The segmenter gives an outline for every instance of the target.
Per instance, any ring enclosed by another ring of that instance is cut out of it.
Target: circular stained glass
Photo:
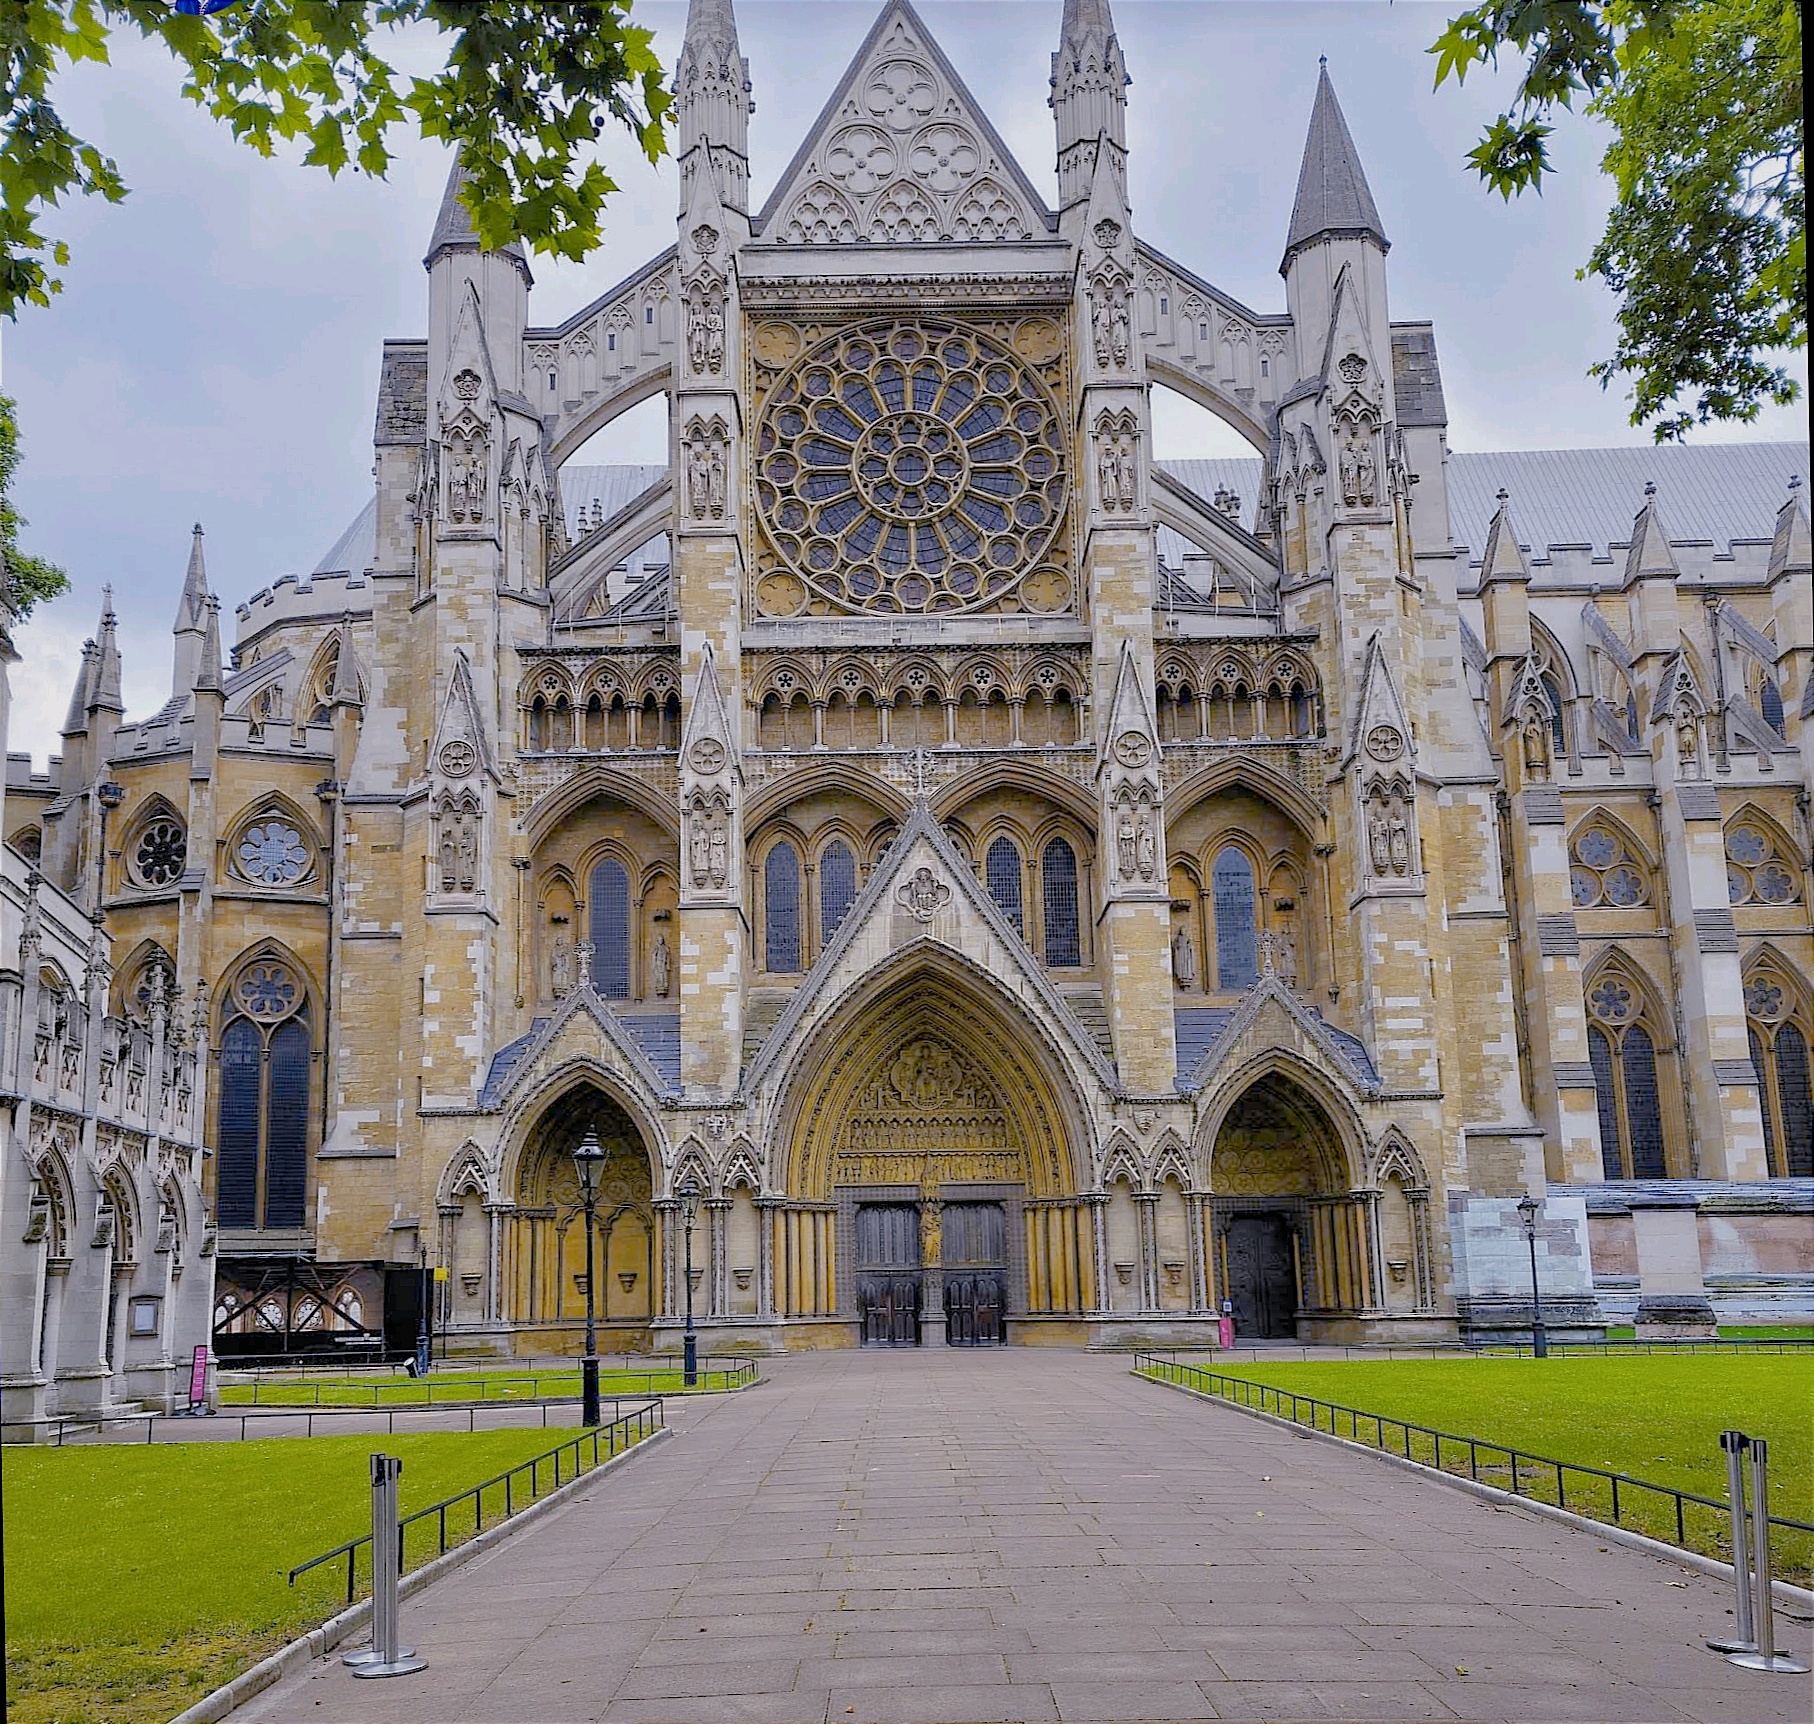
[[[1606,872],[1603,882],[1605,896],[1608,902],[1618,907],[1629,907],[1641,902],[1644,896],[1642,877],[1628,865],[1621,865]]]
[[[1750,881],[1745,871],[1737,867],[1729,866],[1727,871],[1729,902],[1734,905],[1742,904],[1748,898],[1750,891]]]
[[[242,973],[236,985],[235,993],[242,1009],[253,1018],[272,1019],[283,1016],[298,1002],[298,989],[288,970],[282,965],[274,963],[252,964]]]
[[[263,885],[287,885],[301,878],[308,864],[308,850],[299,832],[287,822],[268,818],[248,828],[237,846],[236,860],[239,871],[248,879]]]
[[[1764,834],[1755,828],[1739,827],[1730,833],[1727,843],[1728,854],[1735,861],[1748,866],[1764,861],[1769,854],[1770,846]]]
[[[1753,983],[1747,991],[1746,998],[1747,1009],[1753,1016],[1766,1020],[1773,1020],[1781,1013],[1783,1001],[1782,989],[1769,981],[1759,981]]]
[[[1578,907],[1587,907],[1596,903],[1600,894],[1600,882],[1598,876],[1590,869],[1577,866],[1571,870],[1571,889],[1573,903]]]
[[[1594,868],[1604,868],[1616,861],[1620,854],[1620,846],[1611,834],[1601,829],[1593,829],[1582,836],[1576,845],[1576,853],[1580,860]]]
[[[950,323],[879,321],[848,329],[808,350],[771,394],[757,435],[756,502],[774,551],[811,593],[843,610],[956,613],[999,600],[1020,587],[1055,537],[1067,502],[1062,418],[1049,392],[1022,360],[988,336]]]
[[[1795,886],[1792,876],[1778,863],[1774,861],[1755,869],[1752,874],[1752,888],[1758,898],[1768,903],[1777,904],[1790,902],[1795,897]]]
[[[1596,1014],[1608,1022],[1622,1022],[1632,1014],[1633,997],[1629,989],[1614,981],[1609,980],[1603,982],[1593,990],[1590,999]]]
[[[141,882],[147,886],[160,887],[171,884],[183,873],[186,857],[186,834],[182,826],[173,819],[161,818],[151,822],[142,833],[134,853],[135,870]]]

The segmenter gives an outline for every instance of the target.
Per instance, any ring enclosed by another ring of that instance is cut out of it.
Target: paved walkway
[[[1005,1720],[1368,1719],[1591,1720],[1606,1724],[1808,1718],[1809,1680],[1742,1673],[1700,1646],[1727,1622],[1728,1589],[1677,1565],[1404,1474],[1130,1377],[1125,1358],[1009,1349],[1002,1351],[814,1355],[776,1362],[769,1382],[737,1396],[668,1404],[678,1437],[404,1606],[405,1637],[430,1659],[425,1674],[371,1684],[321,1663],[234,1714],[238,1724],[567,1724],[578,1720],[809,1721],[813,1724]],[[1779,1618],[1787,1641],[1806,1650],[1806,1628]]]

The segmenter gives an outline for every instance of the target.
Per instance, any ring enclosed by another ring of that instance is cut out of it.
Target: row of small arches
[[[637,702],[615,693],[608,701],[595,691],[581,707],[571,702],[564,692],[551,698],[538,692],[527,708],[525,746],[532,751],[587,750],[601,752],[678,749],[681,731],[681,705],[678,693],[669,693],[665,700],[650,692]]]

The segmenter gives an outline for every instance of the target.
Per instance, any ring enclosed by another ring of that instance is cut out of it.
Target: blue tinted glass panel
[[[1785,714],[1781,693],[1774,679],[1766,676],[1762,681],[1760,692],[1761,713],[1765,721],[1779,737],[1785,736]]]
[[[1551,711],[1551,728],[1554,747],[1558,753],[1566,752],[1564,707],[1559,687],[1553,677],[1545,676],[1540,679],[1548,698]]]
[[[1076,860],[1070,846],[1062,839],[1054,839],[1046,846],[1042,856],[1043,900],[1045,931],[1045,962],[1050,966],[1078,966],[1081,959]]]
[[[256,1194],[260,1073],[263,1040],[255,1024],[241,1017],[230,1023],[222,1037],[219,1059],[221,1072],[217,1143],[217,1220],[221,1227],[246,1228],[256,1226]]]
[[[1814,1092],[1811,1081],[1808,1043],[1795,1024],[1785,1024],[1779,1029],[1776,1039],[1776,1061],[1785,1145],[1785,1172],[1792,1177],[1814,1177]]]
[[[593,871],[590,898],[590,929],[593,948],[592,977],[593,988],[602,998],[623,999],[629,996],[629,892],[627,872],[621,862],[608,858]]]
[[[1016,931],[1024,936],[1022,871],[1020,854],[1012,841],[1005,837],[998,837],[987,851],[985,868],[987,888],[991,897],[1011,923]]]
[[[1769,1102],[1768,1056],[1756,1028],[1748,1028],[1748,1045],[1751,1062],[1756,1075],[1760,1093],[1763,1131],[1766,1153],[1766,1170],[1772,1176],[1780,1175],[1772,1109]]]
[[[1665,1178],[1662,1124],[1654,1048],[1647,1031],[1636,1027],[1627,1032],[1621,1054],[1624,1071],[1626,1110],[1630,1133],[1632,1172],[1634,1178]]]
[[[1223,990],[1242,990],[1253,986],[1258,978],[1256,898],[1252,867],[1244,854],[1230,847],[1218,855],[1212,869],[1212,883],[1215,911],[1218,986]]]
[[[1590,1027],[1588,1034],[1590,1061],[1594,1077],[1603,1156],[1604,1177],[1614,1181],[1623,1178],[1620,1123],[1614,1079],[1614,1056],[1610,1038],[1600,1029]]]
[[[280,1026],[271,1037],[266,1140],[266,1187],[265,1226],[291,1228],[305,1225],[305,1211],[310,1048],[307,1024],[294,1017]]]
[[[767,967],[771,972],[790,973],[800,970],[800,873],[797,855],[790,845],[783,843],[773,847],[768,854],[765,867],[765,946]]]
[[[823,852],[820,862],[820,887],[822,940],[829,942],[849,910],[856,895],[856,869],[853,855],[841,841],[835,841]]]

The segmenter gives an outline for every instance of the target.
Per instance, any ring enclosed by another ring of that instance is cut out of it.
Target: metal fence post
[[[1744,1454],[1750,1445],[1749,1437],[1735,1429],[1721,1432],[1719,1443],[1727,1455],[1732,1555],[1736,1589],[1735,1638],[1706,1642],[1710,1649],[1726,1654],[1756,1651],[1756,1644],[1752,1614],[1752,1580],[1744,1484]]]
[[[401,1537],[398,1481],[403,1462],[397,1458],[375,1453],[371,1456],[373,1583],[373,1647],[366,1653],[348,1655],[344,1660],[357,1678],[381,1678],[413,1673],[427,1668],[427,1661],[400,1644],[399,1583],[401,1564]]]
[[[1729,1663],[1770,1673],[1807,1674],[1810,1668],[1789,1655],[1777,1653],[1774,1646],[1774,1612],[1770,1555],[1767,1483],[1767,1442],[1760,1437],[1751,1441],[1752,1539],[1754,1561],[1752,1613],[1756,1650],[1727,1653]]]

